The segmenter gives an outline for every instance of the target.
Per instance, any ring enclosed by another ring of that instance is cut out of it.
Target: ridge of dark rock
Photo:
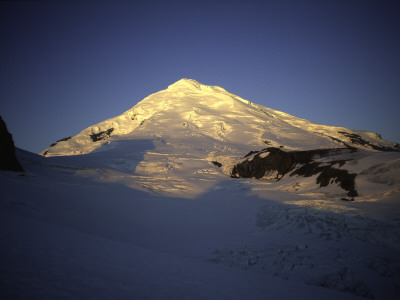
[[[343,166],[347,160],[334,160],[322,163],[314,160],[316,158],[335,156],[340,154],[352,152],[357,150],[346,148],[338,148],[320,149],[301,151],[284,151],[279,148],[269,147],[258,152],[250,159],[254,152],[246,155],[247,159],[235,165],[232,170],[231,177],[236,178],[253,178],[260,179],[269,174],[276,172],[275,180],[279,182],[285,175],[294,176],[296,175],[306,177],[310,177],[319,174],[315,183],[323,187],[336,182],[342,189],[346,190],[349,197],[359,196],[355,187],[355,179],[358,174],[350,173],[344,169],[335,168],[334,165]],[[261,154],[268,154],[262,157]]]
[[[5,123],[0,115],[0,170],[12,171],[19,172],[24,172],[24,170],[17,159],[15,155],[15,146],[13,141],[12,136],[9,132]]]

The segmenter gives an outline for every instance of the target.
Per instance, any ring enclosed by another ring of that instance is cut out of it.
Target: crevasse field
[[[310,299],[398,299],[400,295],[400,175],[400,152],[376,150],[396,147],[372,133],[316,124],[249,102],[218,87],[204,86],[193,80],[183,79],[164,90],[151,95],[123,114],[87,128],[75,136],[62,139],[38,155],[17,149],[17,156],[26,173],[0,172],[0,283],[2,299]],[[272,173],[259,180],[251,178],[230,178],[232,167],[250,151],[259,151],[267,146],[278,147],[287,151],[332,148],[347,146],[353,147],[358,151],[336,158],[346,162],[339,167],[357,174],[355,183],[359,195],[352,201],[341,201],[346,194],[333,180],[326,188],[316,184],[316,177],[287,176],[276,182]]]

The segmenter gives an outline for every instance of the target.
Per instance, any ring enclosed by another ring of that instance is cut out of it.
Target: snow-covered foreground
[[[25,175],[9,172],[0,172],[0,282],[2,299],[216,299],[398,299],[400,292],[400,216],[394,204],[374,217],[377,202],[345,202],[338,200],[338,208],[333,204],[279,191],[270,191],[270,200],[265,194],[262,198],[252,190],[248,180],[236,179],[209,174],[208,181],[198,183],[203,192],[187,199],[140,190],[122,180],[102,180],[92,175],[113,172],[92,167],[84,157],[46,159],[19,151],[18,155],[26,171]]]

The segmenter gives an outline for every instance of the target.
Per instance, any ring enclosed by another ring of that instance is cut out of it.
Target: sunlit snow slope
[[[306,150],[328,148],[356,148],[372,152],[384,150],[399,150],[399,145],[381,139],[379,135],[373,133],[317,124],[253,103],[231,93],[220,87],[203,85],[192,79],[182,79],[163,90],[152,94],[124,113],[89,127],[75,136],[61,139],[40,154],[47,157],[90,154],[89,158],[97,159],[97,167],[113,170],[112,180],[120,180],[122,175],[126,184],[137,187],[141,186],[157,192],[186,193],[199,194],[218,180],[225,179],[226,175],[230,175],[234,164],[250,151],[257,151],[267,147],[277,147],[286,151],[295,150]],[[101,176],[110,178],[109,173]],[[131,177],[127,180],[126,173]],[[206,186],[201,186],[200,181]]]
[[[228,92],[221,87],[204,85],[190,79],[181,79],[164,90],[148,96],[132,108],[120,115],[91,126],[75,136],[58,142],[41,153],[45,156],[55,156],[84,154],[92,152],[103,144],[122,139],[163,139],[179,143],[200,144],[203,149],[210,151],[222,146],[224,152],[228,151],[235,153],[265,146],[283,146],[287,149],[308,149],[342,147],[347,144],[360,148],[373,149],[377,147],[395,148],[397,144],[382,140],[378,134],[361,131],[355,131],[344,128],[316,124],[248,101]],[[356,135],[364,141],[360,144],[355,142],[351,135]],[[235,149],[226,149],[226,146],[234,146]]]

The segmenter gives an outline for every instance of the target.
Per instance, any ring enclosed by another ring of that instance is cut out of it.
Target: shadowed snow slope
[[[99,176],[111,171],[91,168],[92,156],[75,156],[81,160],[69,161],[64,157],[49,159],[18,150],[17,155],[27,173],[23,175],[13,172],[0,172],[0,286],[2,299],[241,299],[398,299],[400,278],[399,244],[400,238],[399,213],[387,207],[379,213],[380,219],[373,216],[378,206],[369,206],[362,202],[346,202],[336,207],[327,201],[310,200],[285,192],[269,192],[270,198],[292,200],[290,205],[261,198],[254,194],[246,181],[229,179],[220,182],[206,193],[191,200],[180,198],[157,196],[122,185],[120,181],[100,182],[79,173],[94,172]],[[141,142],[143,149],[151,149],[153,145],[145,140]],[[78,167],[86,159],[87,168]],[[97,159],[105,158],[99,151]]]

